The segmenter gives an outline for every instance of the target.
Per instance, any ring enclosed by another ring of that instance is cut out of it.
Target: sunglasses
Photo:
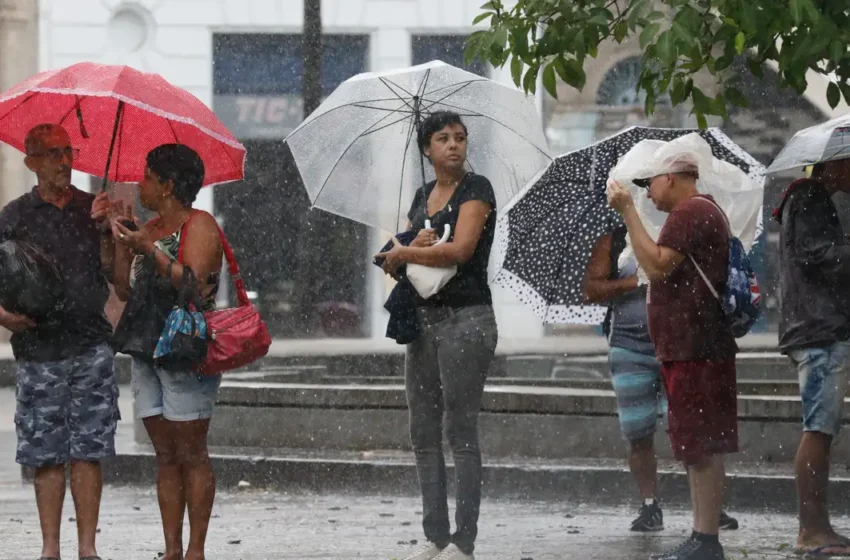
[[[652,182],[652,178],[643,178],[641,179],[633,179],[632,182],[638,187],[645,190],[649,190],[651,182]]]

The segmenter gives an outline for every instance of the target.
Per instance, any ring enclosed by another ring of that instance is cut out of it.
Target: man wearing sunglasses
[[[112,351],[108,343],[112,330],[104,312],[109,293],[107,281],[109,265],[101,256],[112,254],[112,241],[102,226],[111,210],[105,193],[96,197],[71,186],[71,169],[78,150],[71,146],[69,134],[59,126],[47,124],[34,127],[25,139],[26,165],[37,177],[37,184],[30,192],[9,203],[0,213],[0,241],[14,240],[30,242],[51,257],[62,278],[64,296],[61,310],[55,309],[44,317],[28,317],[0,308],[0,325],[12,332],[11,344],[17,364],[16,414],[17,462],[35,469],[34,485],[42,533],[42,560],[60,559],[60,526],[66,486],[65,465],[70,464],[71,488],[75,506],[80,560],[98,560],[95,544],[102,486],[100,461],[114,454],[114,436],[119,417]]]
[[[676,548],[657,557],[667,560],[722,560],[724,556],[718,538],[725,473],[722,455],[738,451],[736,370],[735,361],[737,346],[729,325],[707,282],[721,293],[727,279],[730,233],[725,215],[709,196],[700,195],[697,184],[703,159],[692,150],[691,144],[685,140],[660,146],[633,182],[644,190],[656,209],[669,214],[656,243],[648,233],[639,215],[629,190],[615,181],[609,181],[608,198],[610,206],[623,216],[637,261],[649,279],[647,314],[650,333],[662,371],[668,402],[668,428],[674,456],[685,464],[689,476],[694,521],[692,535]]]

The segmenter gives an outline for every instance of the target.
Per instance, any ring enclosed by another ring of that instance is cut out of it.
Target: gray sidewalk
[[[249,492],[219,492],[209,535],[208,559],[226,560],[398,558],[411,548],[411,540],[421,540],[419,499],[343,494],[328,495]],[[654,536],[631,534],[626,530],[634,512],[626,508],[602,508],[578,504],[561,504],[509,501],[485,501],[482,507],[480,533],[476,557],[481,560],[646,559],[650,553],[677,544],[689,530],[689,515],[682,511],[666,511],[667,530]],[[101,518],[100,550],[104,560],[154,560],[163,548],[154,490],[128,487],[107,487]],[[773,559],[794,557],[789,547],[796,527],[796,518],[786,515],[738,514],[743,529],[723,534],[727,558]],[[6,485],[0,492],[0,534],[3,538],[0,560],[30,560],[39,557],[39,535],[31,487]],[[73,511],[69,501],[65,508],[64,559],[75,558]],[[837,527],[847,527],[850,519],[837,519]]]
[[[414,484],[408,496],[362,495],[341,493],[317,494],[307,492],[219,491],[209,538],[209,559],[214,560],[400,558],[411,548],[411,540],[422,541],[419,502]],[[519,500],[484,500],[477,557],[482,560],[645,559],[648,554],[676,544],[689,530],[689,513],[665,509],[666,532],[654,536],[632,535],[626,529],[634,515],[633,504],[617,508],[577,503],[539,502]],[[32,560],[39,555],[39,533],[32,487],[21,482],[19,469],[14,463],[14,394],[8,390],[0,392],[0,560]],[[154,487],[107,486],[101,516],[100,550],[105,560],[154,560],[161,551],[162,538]],[[723,535],[728,558],[771,559],[794,557],[790,548],[796,528],[795,516],[782,514],[734,513],[742,523],[742,530]],[[63,533],[65,560],[75,558],[73,510],[69,493],[66,503]],[[132,433],[132,399],[129,386],[122,387],[121,411],[124,418],[119,428],[124,439]],[[850,518],[835,519],[838,528],[850,527]]]

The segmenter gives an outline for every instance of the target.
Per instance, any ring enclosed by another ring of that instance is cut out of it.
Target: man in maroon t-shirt
[[[671,560],[721,560],[724,554],[717,538],[725,474],[722,456],[738,451],[736,375],[735,360],[737,345],[719,303],[697,270],[697,264],[719,294],[724,290],[728,265],[729,227],[725,215],[710,197],[698,194],[696,183],[700,172],[695,166],[681,163],[668,168],[674,170],[633,181],[645,189],[657,209],[669,214],[657,242],[650,237],[640,219],[629,190],[612,181],[608,190],[609,204],[623,215],[637,260],[649,279],[648,314],[650,334],[656,349],[669,402],[669,433],[675,457],[686,465],[689,476],[694,517],[694,532],[684,544],[660,557]]]

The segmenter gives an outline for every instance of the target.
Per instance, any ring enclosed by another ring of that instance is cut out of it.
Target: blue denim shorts
[[[17,436],[16,462],[20,464],[35,467],[66,464],[70,460],[96,462],[115,455],[115,434],[120,416],[118,405],[119,390],[114,375],[114,355],[108,344],[102,344],[86,350],[76,356],[55,362],[17,362],[17,375],[15,423]]]
[[[817,432],[835,436],[839,435],[842,419],[842,410],[848,382],[848,368],[850,368],[850,342],[840,342],[824,348],[808,348],[789,352],[789,357],[797,368],[803,412],[803,430],[809,432]]]
[[[612,384],[616,395],[621,429],[625,440],[632,441],[652,437],[655,433],[658,419],[666,410],[666,401],[661,372],[661,365],[653,356],[618,347],[612,347],[609,351],[609,360],[612,376]]]
[[[221,381],[221,376],[206,376],[193,372],[171,371],[156,367],[134,358],[132,364],[132,386],[138,418],[146,418],[162,415],[165,419],[173,421],[191,421],[211,418]]]

